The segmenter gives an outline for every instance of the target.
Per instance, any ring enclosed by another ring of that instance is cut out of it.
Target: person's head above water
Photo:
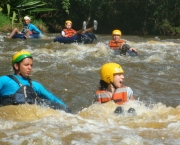
[[[25,16],[24,19],[25,24],[29,24],[31,20],[29,16]]]
[[[120,40],[120,38],[122,35],[121,31],[116,29],[117,30],[113,30],[112,32],[112,36],[113,40],[118,41]]]
[[[28,58],[33,58],[31,54],[30,53],[30,52],[23,50],[20,51],[16,53],[12,56],[12,65],[13,67],[15,63],[18,63],[22,61],[23,59]]]
[[[65,22],[65,26],[68,30],[69,29],[72,27],[72,21],[68,20],[66,21]]]
[[[122,32],[121,31],[116,29],[117,30],[113,30],[112,33],[112,35],[116,35],[121,36],[122,34]]]
[[[24,19],[25,20],[29,20],[30,21],[31,20],[29,16],[25,16]]]
[[[16,53],[12,56],[12,65],[16,75],[20,75],[24,77],[28,77],[30,74],[32,69],[33,59],[33,58],[30,52],[23,50],[20,51]]]
[[[115,63],[107,63],[103,65],[102,66],[100,70],[100,74],[101,80],[102,80],[107,83],[110,84],[108,83],[113,83],[114,81],[114,76],[117,74],[122,75],[124,72],[122,68],[119,64]]]

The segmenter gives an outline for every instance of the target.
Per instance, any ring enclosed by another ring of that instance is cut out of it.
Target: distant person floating
[[[29,76],[32,70],[33,62],[33,58],[31,54],[27,51],[20,51],[16,53],[15,53],[12,58],[12,66],[14,70],[14,74],[13,75],[9,75],[1,76],[0,79],[0,106],[13,105],[26,104],[24,103],[33,104],[42,105],[50,107],[54,109],[65,110],[63,111],[70,112],[69,108],[66,105],[63,101],[44,88],[44,86],[39,83],[35,81],[32,81]]]
[[[128,45],[124,39],[121,39],[122,34],[120,30],[113,30],[112,33],[112,40],[109,41],[109,47],[114,50],[120,50],[120,55],[126,55],[128,53],[130,55],[137,55],[137,50],[134,48]]]
[[[99,90],[97,90],[94,98],[94,102],[105,103],[110,101],[113,100],[116,104],[121,105],[129,100],[134,100],[134,97],[133,92],[131,88],[126,86],[123,86],[124,76],[124,72],[122,68],[119,64],[115,63],[107,63],[103,65],[102,66],[100,70],[100,78],[101,76],[100,82],[100,86]],[[115,113],[122,113],[123,111],[123,110],[120,105],[115,111]],[[132,112],[135,111],[132,107],[128,111],[128,112]]]
[[[93,30],[97,30],[97,27],[98,23],[95,19],[93,22],[93,27],[86,29],[86,21],[83,22],[83,28],[81,30],[77,31],[72,28],[72,21],[68,20],[65,23],[65,29],[63,29],[62,33],[61,31],[61,36],[56,37],[54,40],[54,42],[59,41],[57,42],[64,43],[69,43],[78,42],[82,42],[86,44],[88,43],[92,43],[96,38],[96,37],[93,33],[92,34]]]
[[[29,16],[25,16],[24,19],[23,29],[21,31],[17,28],[13,28],[15,29],[13,30],[8,38],[25,38],[23,39],[30,38],[40,38],[42,37],[42,33],[35,25],[30,23],[31,21],[30,17]]]

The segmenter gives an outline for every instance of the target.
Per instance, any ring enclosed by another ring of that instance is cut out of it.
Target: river
[[[47,89],[60,98],[67,104],[72,111],[72,114],[66,113],[62,111],[45,108],[33,105],[6,106],[0,108],[0,144],[3,145],[179,145],[180,143],[180,50],[180,37],[137,36],[123,36],[129,45],[138,49],[138,57],[122,56],[116,54],[107,47],[108,40],[112,39],[110,35],[97,35],[98,39],[91,44],[66,44],[54,43],[53,38],[58,34],[46,34],[48,38],[40,40],[28,39],[24,40],[18,39],[4,39],[5,33],[0,33],[0,75],[12,74],[13,70],[11,64],[11,58],[14,53],[20,50],[24,49],[32,53],[33,57],[33,71],[30,78],[43,84]],[[105,62],[115,62],[121,64],[125,73],[124,85],[131,87],[134,93],[135,101],[128,102],[123,105],[125,112],[121,115],[115,115],[113,112],[117,106],[114,102],[109,102],[105,104],[93,104],[93,96],[99,85],[99,69]],[[132,106],[136,111],[136,115],[127,114],[126,110]]]

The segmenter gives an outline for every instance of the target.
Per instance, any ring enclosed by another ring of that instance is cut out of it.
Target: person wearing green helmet
[[[12,56],[12,66],[14,71],[14,75],[9,75],[1,76],[0,79],[0,106],[13,105],[25,104],[26,103],[31,104],[44,105],[50,107],[54,109],[64,110],[66,112],[71,112],[70,110],[63,101],[54,95],[46,89],[45,89],[43,85],[35,81],[32,81],[29,76],[32,70],[33,60],[32,54],[27,51],[22,50],[16,53]]]
[[[115,63],[107,63],[103,65],[102,66],[100,70],[100,78],[101,76],[100,82],[100,86],[96,93],[94,97],[94,102],[105,103],[113,100],[116,104],[121,105],[128,101],[129,100],[134,100],[134,97],[133,92],[131,88],[126,86],[123,86],[124,76],[124,72],[122,68],[119,64]],[[122,113],[122,111],[123,111],[121,107],[118,107],[115,111],[115,113]],[[127,111],[129,112],[133,110],[133,108],[131,108]]]
[[[120,30],[116,29],[117,30],[113,30],[112,33],[112,40],[109,41],[109,47],[114,50],[117,51],[115,50],[120,50],[120,55],[126,55],[127,52],[129,55],[137,55],[137,50],[134,48],[128,45],[124,39],[121,39],[122,33]]]

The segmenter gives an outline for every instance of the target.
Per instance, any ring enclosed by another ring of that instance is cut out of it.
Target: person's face
[[[30,22],[30,20],[28,19],[24,19],[25,24],[29,24]]]
[[[71,29],[71,25],[72,27],[71,23],[66,23],[66,27],[67,29]]]
[[[118,41],[120,39],[120,35],[113,35],[113,39],[116,41]]]
[[[15,69],[18,70],[17,76],[18,75],[22,75],[24,77],[28,77],[30,74],[32,70],[33,61],[32,58],[25,58],[24,60],[23,58],[23,62],[22,60],[19,65],[16,63],[14,65]]]
[[[114,76],[113,83],[115,86],[115,87],[119,88],[122,87],[122,83],[124,79],[124,75],[120,73],[117,73],[112,76]]]

